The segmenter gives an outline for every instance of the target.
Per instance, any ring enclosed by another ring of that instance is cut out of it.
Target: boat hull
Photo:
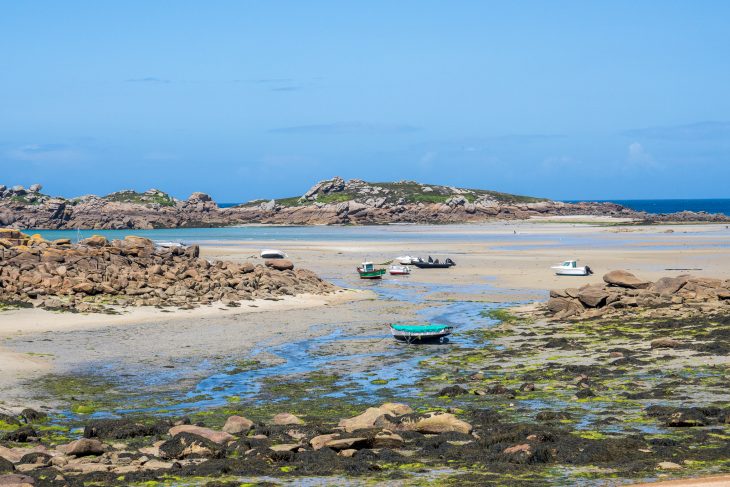
[[[381,279],[384,274],[386,273],[386,269],[376,269],[372,271],[363,271],[358,268],[358,272],[361,279]]]
[[[440,327],[428,326],[422,327],[424,331],[419,331],[418,326],[407,327],[411,330],[396,329],[392,324],[390,328],[392,336],[397,340],[409,343],[431,343],[448,341],[448,336],[453,332],[453,327],[445,325]]]
[[[263,249],[260,254],[261,258],[268,259],[283,259],[287,257],[286,253],[283,252],[278,250],[272,249]]]
[[[443,269],[452,267],[452,266],[456,264],[442,263],[437,263],[439,264],[424,262],[417,262],[412,265],[414,265],[419,268],[424,269]]]
[[[577,268],[567,269],[553,268],[556,275],[563,276],[586,276],[590,275],[590,271],[584,268]]]

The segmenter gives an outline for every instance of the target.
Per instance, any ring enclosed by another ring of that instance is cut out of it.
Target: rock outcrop
[[[543,308],[546,314],[556,319],[575,318],[610,315],[618,315],[628,312],[634,313],[650,309],[655,316],[681,316],[718,311],[730,311],[730,280],[726,280],[685,275],[673,277],[665,277],[653,282],[640,279],[630,272],[622,270],[615,270],[603,275],[603,284],[588,284],[578,289],[550,290],[550,298]]]
[[[29,236],[13,229],[0,229],[0,302],[35,306],[50,309],[85,311],[104,311],[109,304],[124,306],[176,306],[185,308],[217,302],[236,307],[241,301],[259,298],[272,299],[304,293],[323,294],[333,292],[336,288],[306,269],[294,269],[291,262],[284,266],[269,267],[248,262],[210,261],[199,257],[199,248],[195,246],[166,248],[157,246],[149,239],[133,236],[109,242],[104,237],[94,236],[74,245],[67,239],[47,241],[37,235]]]
[[[422,184],[412,181],[371,183],[356,179],[347,181],[336,177],[316,184],[299,197],[257,200],[231,208],[220,208],[208,194],[195,192],[186,200],[178,200],[159,190],[153,189],[140,193],[128,189],[101,197],[92,195],[68,199],[41,194],[41,185],[34,185],[27,189],[21,186],[7,187],[0,185],[0,224],[14,228],[55,229],[133,229],[215,227],[249,223],[310,225],[317,224],[459,223],[522,219],[538,216],[592,215],[632,219],[644,222],[675,222],[680,221],[726,222],[730,219],[727,215],[690,212],[658,215],[635,211],[613,203],[567,203],[484,190]]]

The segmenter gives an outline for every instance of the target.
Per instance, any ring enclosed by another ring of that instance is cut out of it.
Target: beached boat
[[[560,264],[550,267],[555,271],[556,275],[571,276],[587,276],[593,274],[593,272],[589,266],[578,266],[576,260],[568,260],[570,261],[565,261]]]
[[[391,335],[397,340],[409,343],[428,342],[439,342],[449,340],[445,338],[453,332],[453,326],[440,324],[414,325],[390,324]]]
[[[456,265],[454,261],[450,258],[446,258],[443,262],[440,262],[439,259],[433,259],[429,255],[428,260],[419,259],[413,263],[416,267],[424,269],[435,268],[448,268]]]
[[[389,269],[389,274],[392,275],[406,275],[410,274],[410,269],[408,266],[400,265],[391,265]]]
[[[260,257],[266,259],[283,259],[287,257],[287,254],[282,251],[274,249],[265,249],[261,251]]]
[[[406,256],[400,256],[394,259],[402,265],[410,265],[419,260],[420,259],[416,257]]]
[[[381,279],[386,272],[386,268],[375,268],[375,265],[371,262],[364,262],[361,266],[356,269],[359,274],[361,279]]]

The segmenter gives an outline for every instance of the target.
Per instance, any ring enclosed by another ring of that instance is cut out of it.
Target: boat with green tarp
[[[429,341],[434,342],[447,341],[447,336],[451,334],[454,326],[442,324],[427,324],[417,325],[395,324],[390,324],[390,329],[393,336],[396,340],[404,341],[409,343],[418,342],[425,342]]]

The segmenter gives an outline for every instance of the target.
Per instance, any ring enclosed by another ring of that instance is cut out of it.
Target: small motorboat
[[[372,262],[363,262],[361,266],[356,269],[359,274],[361,279],[381,279],[386,272],[386,268],[376,268]]]
[[[419,260],[420,259],[416,257],[406,256],[401,256],[394,259],[402,265],[410,265]]]
[[[576,260],[568,260],[570,261],[565,261],[560,264],[550,267],[555,271],[556,275],[571,276],[587,276],[593,274],[593,272],[589,266],[578,266]]]
[[[410,273],[410,269],[408,266],[400,265],[391,265],[388,271],[390,275],[409,275]]]
[[[447,336],[451,334],[453,330],[453,326],[449,325],[439,324],[413,325],[395,324],[390,324],[391,335],[397,340],[409,343],[437,342],[448,341]]]
[[[449,268],[456,265],[454,261],[450,258],[446,258],[443,262],[440,262],[439,259],[433,259],[429,256],[427,262],[420,258],[412,264],[421,269],[438,268]]]
[[[265,249],[261,251],[260,257],[266,259],[283,259],[287,257],[286,253],[282,251],[274,249]]]

